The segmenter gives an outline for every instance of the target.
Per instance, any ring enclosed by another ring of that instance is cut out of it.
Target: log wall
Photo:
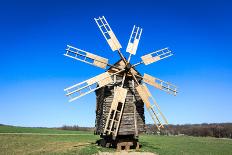
[[[144,104],[135,89],[134,85],[135,85],[131,77],[127,77],[125,81],[124,88],[128,89],[124,110],[122,116],[121,123],[120,123],[118,135],[133,135],[138,136],[139,133],[144,132],[145,123],[144,110]],[[104,129],[107,117],[110,110],[111,104],[113,99],[114,91],[114,86],[121,86],[122,76],[118,75],[114,77],[115,84],[113,85],[108,85],[104,87],[99,89],[95,92],[96,94],[96,98],[97,102],[96,106],[96,110],[95,133],[98,134],[103,134]],[[137,129],[136,131],[136,127],[137,125]]]

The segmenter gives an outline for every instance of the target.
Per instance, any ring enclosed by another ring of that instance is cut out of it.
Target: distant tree
[[[212,137],[223,138],[232,138],[232,123],[214,123],[210,124],[204,123],[202,124],[189,124],[179,125],[175,125],[169,124],[171,125],[165,125],[165,129],[164,129],[160,131],[160,135],[181,135],[198,136],[208,137],[208,136]],[[157,129],[155,125],[148,124],[147,126],[146,124],[146,133],[149,134],[155,134],[157,133]]]
[[[70,126],[66,125],[64,125],[60,128],[58,129],[66,130],[79,131],[93,131],[94,129],[95,128],[89,127],[80,127],[77,125]]]

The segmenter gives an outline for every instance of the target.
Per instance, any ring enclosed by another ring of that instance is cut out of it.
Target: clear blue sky
[[[123,47],[122,51],[127,56],[125,50],[133,25],[140,26],[144,29],[140,42],[137,55],[132,57],[132,63],[139,61],[141,56],[164,47],[168,47],[175,53],[172,57],[147,66],[140,65],[137,69],[142,73],[148,73],[154,76],[170,82],[178,86],[180,93],[175,97],[158,90],[151,88],[153,94],[170,123],[175,124],[211,122],[232,122],[231,110],[232,106],[232,60],[232,20],[231,1],[215,0],[174,1],[170,0],[154,1],[94,1],[35,1],[1,1],[0,10],[0,123],[13,125],[28,126],[45,126],[49,127],[66,125],[94,126],[95,116],[95,93],[91,94],[69,104],[64,92],[64,88],[102,73],[104,70],[71,59],[63,56],[67,44],[72,45],[110,59],[111,64],[119,59],[117,54],[111,51],[95,23],[94,18],[104,14]],[[146,123],[152,122],[147,114]]]

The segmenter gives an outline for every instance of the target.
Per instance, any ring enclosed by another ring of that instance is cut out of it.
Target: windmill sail
[[[86,63],[92,65],[105,69],[107,67],[108,63],[108,59],[101,57],[91,53],[77,48],[69,45],[67,45],[66,53],[64,55],[68,57],[73,58],[73,59],[81,61]]]
[[[142,100],[145,104],[148,111],[150,115],[158,129],[159,131],[161,127],[162,129],[164,124],[168,124],[167,120],[166,119],[162,113],[158,105],[153,97],[149,91],[145,84],[143,85],[138,85],[136,88],[136,89],[140,96]],[[151,104],[152,103],[154,104]]]
[[[160,79],[154,77],[145,73],[143,77],[143,81],[150,85],[154,86],[154,87],[164,91],[170,94],[175,95],[177,94],[177,87],[168,82],[166,82]]]
[[[109,45],[112,50],[112,51],[119,50],[121,47],[122,49],[121,45],[115,35],[110,26],[106,20],[104,16],[98,18],[94,18],[94,19],[103,35]]]
[[[74,85],[63,90],[67,92],[66,96],[70,96],[72,98],[68,101],[71,102],[79,98],[96,90],[104,86],[113,82],[112,78],[110,77],[117,73],[111,74],[107,72],[106,72],[99,75],[87,80],[80,83]]]
[[[138,47],[139,42],[142,32],[142,28],[138,27],[137,27],[134,25],[129,41],[127,47],[126,52],[130,53],[131,54],[135,55]]]
[[[166,48],[156,51],[153,52],[143,56],[141,58],[144,64],[147,65],[163,59],[164,59],[173,55],[169,49],[167,48]]]

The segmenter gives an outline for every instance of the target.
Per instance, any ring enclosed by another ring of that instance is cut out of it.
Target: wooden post
[[[134,115],[134,119],[135,133],[135,137],[139,136],[138,135],[137,121],[137,116],[136,118],[137,112],[136,107],[135,103],[136,105],[135,100],[135,89],[134,80],[132,80],[132,84],[133,94],[132,93],[133,97],[133,103]]]

